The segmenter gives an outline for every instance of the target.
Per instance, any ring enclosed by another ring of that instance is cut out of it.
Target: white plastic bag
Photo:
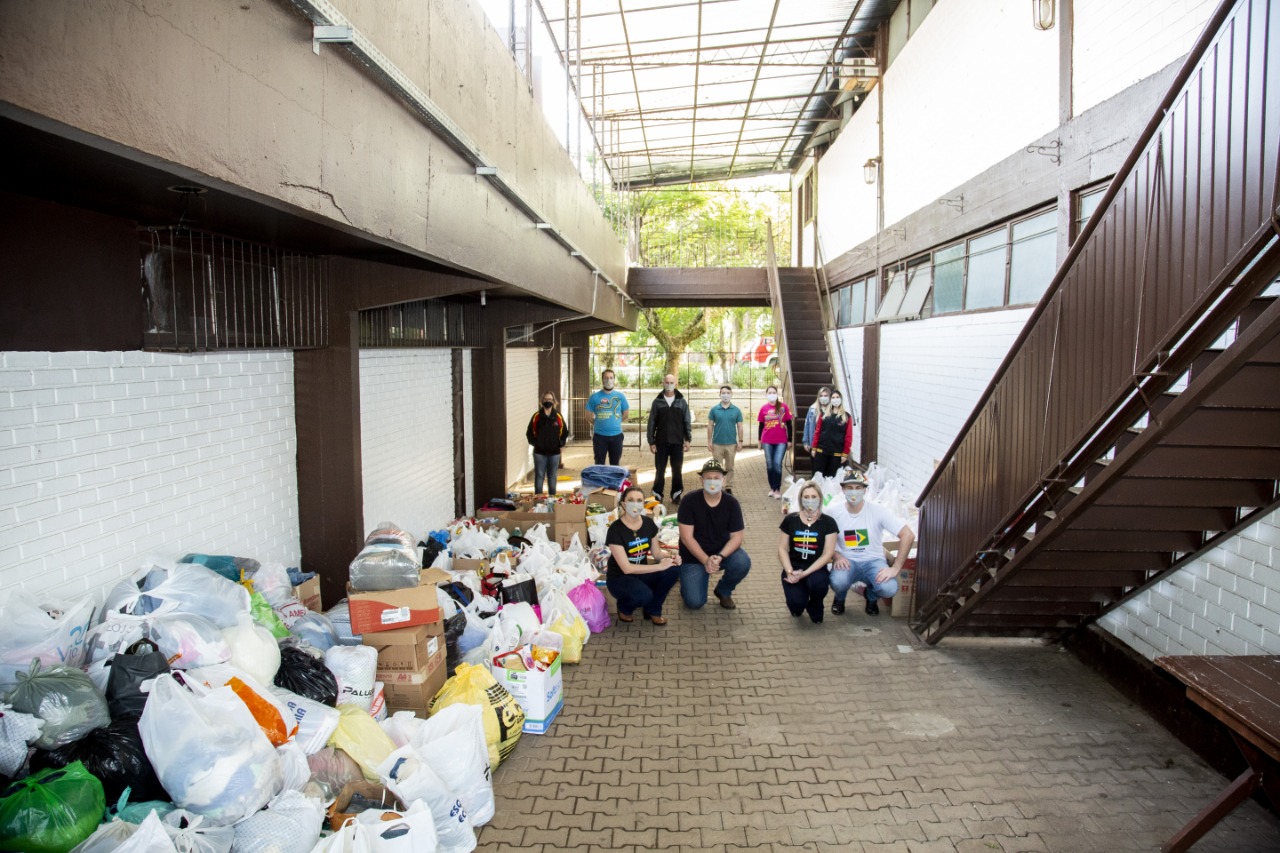
[[[94,611],[93,599],[87,597],[70,602],[36,599],[19,590],[14,590],[0,609],[0,624],[5,627],[0,633],[0,684],[15,683],[17,671],[27,671],[34,658],[49,666],[60,664],[79,666],[85,661],[87,634]]]
[[[0,703],[0,773],[7,777],[12,777],[28,758],[28,745],[39,737],[44,722],[33,715],[13,710],[11,706]]]
[[[273,608],[287,604],[290,600],[295,598],[292,582],[285,567],[279,563],[263,563],[249,578],[252,582],[254,591],[260,593]]]
[[[231,826],[216,826],[208,823],[203,816],[195,814],[183,809],[178,809],[165,814],[161,819],[178,853],[232,853],[235,837],[235,829]]]
[[[257,812],[235,825],[234,853],[309,853],[321,831],[324,814],[324,804],[295,790],[286,790],[269,803],[265,810]]]
[[[120,819],[115,819],[98,827],[93,834],[72,849],[71,853],[116,853],[124,842],[131,838],[139,830],[140,826]]]
[[[384,819],[387,813],[377,810],[367,810],[356,815],[356,823],[362,825],[368,834],[369,850],[373,853],[437,853],[438,843],[433,816],[423,803],[417,801],[407,809],[390,820]]]
[[[176,612],[202,616],[221,629],[236,624],[238,614],[250,612],[249,591],[242,586],[223,577],[211,569],[195,564],[179,564],[156,557],[150,557],[143,561],[143,567],[111,590],[104,605],[104,613],[117,612],[135,615],[148,615],[154,612]]]
[[[306,754],[301,745],[295,740],[291,740],[276,748],[281,761],[283,776],[283,790],[301,792],[311,777],[311,773]]]
[[[153,641],[170,662],[172,669],[188,669],[224,663],[231,659],[231,649],[222,633],[222,629],[212,622],[199,615],[175,612],[148,617],[144,621],[144,636]]]
[[[341,715],[337,709],[279,687],[272,686],[268,688],[274,697],[290,710],[293,720],[298,724],[298,730],[294,738],[300,745],[306,755],[312,755],[324,748],[337,726]]]
[[[229,825],[257,811],[281,790],[283,778],[279,757],[240,698],[228,687],[217,688],[201,698],[194,695],[171,676],[155,679],[139,724],[144,749],[165,790],[180,807],[204,816],[210,824]]]
[[[185,853],[185,851],[178,851],[168,831],[154,811],[153,811],[138,825],[135,832],[119,846],[115,849],[115,853]]]
[[[333,646],[324,652],[325,663],[337,680],[338,690],[337,705],[354,704],[367,713],[371,711],[377,667],[377,651],[373,646],[359,645],[357,646]]]
[[[417,753],[410,744],[397,749],[377,769],[383,783],[405,803],[411,806],[419,801],[426,805],[433,817],[440,853],[469,853],[477,846],[476,836],[460,799]]]
[[[484,826],[496,812],[490,771],[489,752],[484,730],[483,711],[479,706],[457,703],[438,710],[420,726],[411,746],[438,776],[452,785],[465,809],[473,827]]]
[[[502,627],[507,637],[513,644],[513,648],[522,645],[526,642],[524,638],[538,629],[540,622],[531,604],[527,602],[517,602],[503,605],[498,614],[498,622]]]
[[[240,614],[235,626],[223,630],[222,634],[230,650],[230,663],[249,674],[263,684],[271,684],[279,668],[281,658],[278,643],[269,630],[256,624],[249,613]]]

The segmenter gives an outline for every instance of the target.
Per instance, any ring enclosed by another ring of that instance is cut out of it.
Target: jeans
[[[611,436],[605,436],[593,433],[593,440],[594,464],[600,465],[605,464],[607,452],[609,465],[618,465],[622,457],[624,440],[623,433]]]
[[[539,454],[535,452],[533,456],[534,464],[535,493],[542,494],[543,490],[544,476],[547,482],[547,493],[554,496],[557,492],[557,479],[560,460],[560,454],[550,455]]]
[[[851,561],[851,569],[841,571],[833,566],[830,572],[830,584],[836,601],[843,601],[849,589],[857,582],[865,583],[867,587],[865,596],[868,603],[875,602],[881,598],[893,598],[898,591],[899,585],[896,577],[889,579],[882,584],[876,583],[875,576],[882,569],[889,566],[882,556],[867,558],[860,562]]]
[[[824,614],[824,600],[830,586],[830,571],[825,567],[816,571],[794,584],[786,582],[785,573],[781,574],[783,588],[788,611],[797,616],[807,610],[812,622],[822,622]]]
[[[683,492],[682,470],[683,460],[683,444],[672,444],[660,443],[655,445],[655,461],[656,471],[652,491],[656,495],[665,495],[665,471],[669,458],[672,469],[671,484],[671,497],[674,499]]]
[[[669,592],[680,578],[680,568],[675,565],[663,571],[631,575],[626,573],[619,575],[609,574],[606,581],[609,592],[616,599],[618,614],[629,615],[638,608],[650,616],[661,616],[664,602]]]
[[[707,603],[709,576],[702,564],[688,561],[680,566],[680,576],[681,596],[684,603],[690,609],[699,609]],[[721,577],[714,589],[714,594],[720,596],[731,596],[734,589],[747,575],[751,566],[750,556],[740,547],[722,561]]]
[[[782,482],[782,466],[787,446],[786,444],[763,444],[762,448],[764,452],[768,481],[771,491],[780,491]]]

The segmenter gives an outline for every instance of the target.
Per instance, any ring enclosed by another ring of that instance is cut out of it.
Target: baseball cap
[[[864,473],[856,469],[850,469],[846,471],[840,485],[856,485],[867,486],[868,482]]]
[[[705,474],[709,472],[715,472],[725,475],[725,469],[719,460],[713,458],[704,463],[700,470],[700,474]]]

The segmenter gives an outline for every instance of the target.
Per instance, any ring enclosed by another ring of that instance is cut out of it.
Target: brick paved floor
[[[684,610],[676,588],[668,600],[669,625],[618,624],[590,639],[581,665],[565,668],[565,709],[546,736],[525,735],[512,758],[494,773],[497,815],[480,833],[480,850],[719,851],[996,851],[1153,851],[1228,782],[1068,653],[1037,642],[947,639],[934,649],[918,644],[902,619],[866,616],[853,596],[847,613],[818,625],[789,616],[783,603],[775,551],[778,502],[769,500],[760,451],[745,452],[735,493],[743,502],[754,569],[735,595],[740,609]],[[1193,848],[1196,853],[1280,850],[1280,822],[1254,803],[1245,803]],[[629,447],[623,463],[652,466],[652,457]],[[583,449],[571,448],[565,463],[580,471]],[[705,456],[694,455],[687,466],[694,471]]]

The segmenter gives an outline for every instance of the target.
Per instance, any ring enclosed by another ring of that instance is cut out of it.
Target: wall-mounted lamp
[[[1056,0],[1032,0],[1033,14],[1033,24],[1035,28],[1042,31],[1051,29],[1055,25],[1056,17]]]
[[[483,308],[487,304],[486,291],[481,289],[480,294],[480,304]]]
[[[882,160],[878,157],[872,157],[867,160],[864,165],[864,180],[866,184],[871,185],[877,182],[879,167]]]

